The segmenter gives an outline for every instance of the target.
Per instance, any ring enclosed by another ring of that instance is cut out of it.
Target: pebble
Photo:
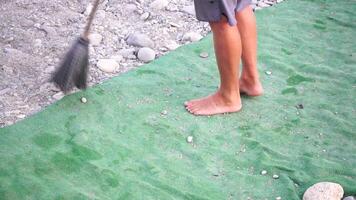
[[[296,107],[299,109],[303,109],[304,108],[303,104],[298,104]]]
[[[344,200],[356,200],[356,198],[352,196],[348,196],[344,198],[342,199]]]
[[[196,42],[202,39],[203,38],[199,33],[193,32],[189,32],[185,34],[184,33],[183,40],[186,41]]]
[[[154,43],[147,35],[137,32],[130,34],[126,41],[128,45],[130,45],[140,47],[148,47],[152,48],[154,47]]]
[[[53,95],[53,97],[54,99],[59,100],[63,98],[64,97],[64,93],[63,92],[59,92]]]
[[[337,184],[338,183],[326,182],[322,182],[315,184],[307,189],[303,196],[303,200],[339,200],[343,197],[344,191],[341,185]]]
[[[194,5],[190,5],[192,6],[184,6],[181,10],[181,11],[190,15],[196,16],[194,15],[196,15]]]
[[[168,111],[166,110],[164,110],[160,113],[163,115],[167,115],[168,113]]]
[[[96,46],[100,45],[101,41],[102,43],[103,36],[97,33],[93,33],[89,35],[88,38],[90,42],[90,43],[92,46]]]
[[[146,62],[146,63],[151,61],[155,59],[156,54],[155,51],[147,47],[145,47],[141,48],[138,52],[138,56],[137,54],[138,59],[144,62]]]
[[[110,58],[112,59],[119,63],[123,60],[123,56],[121,55],[115,55]]]
[[[112,73],[115,72],[115,71],[119,65],[114,59],[100,59],[97,64],[98,68],[103,71],[108,73]]]
[[[35,39],[34,41],[34,45],[35,47],[39,47],[42,46],[42,40],[40,39]]]
[[[84,97],[82,97],[81,100],[82,103],[87,103],[87,99]]]
[[[276,197],[276,200],[282,200],[282,198],[280,197]]]
[[[136,58],[134,54],[135,53],[135,49],[134,48],[130,48],[128,49],[123,49],[119,51],[119,54],[123,56],[125,58],[134,58],[134,59]]]
[[[266,170],[262,170],[261,173],[261,175],[266,175],[267,173],[267,171]]]
[[[161,10],[165,8],[169,3],[167,0],[157,0],[153,1],[150,5],[150,8],[157,10]]]
[[[84,15],[88,16],[93,8],[93,5],[90,3],[89,3],[85,10]]]
[[[166,45],[163,47],[165,47],[170,50],[174,50],[178,48],[180,45],[176,43],[176,42],[172,40],[173,41],[168,41]]]
[[[194,142],[193,141],[193,136],[188,136],[187,138],[187,142],[190,143]]]
[[[201,52],[200,55],[201,58],[205,58],[209,57],[209,54],[206,52]]]
[[[24,119],[26,116],[27,115],[21,114],[17,116],[19,119]]]
[[[278,179],[279,177],[279,176],[275,174],[271,177],[273,177],[273,179]]]
[[[257,5],[262,8],[269,7],[270,5],[262,1],[259,1]]]
[[[271,75],[273,73],[270,71],[265,71],[266,76],[267,75]]]
[[[141,21],[142,20],[146,20],[150,17],[150,13],[148,12],[146,12],[144,13],[140,16]]]

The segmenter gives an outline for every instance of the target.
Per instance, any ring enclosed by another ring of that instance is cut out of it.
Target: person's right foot
[[[245,94],[249,96],[259,96],[263,94],[263,89],[262,85],[259,80],[255,81],[249,80],[244,78],[240,78],[239,83],[240,92],[241,94]]]

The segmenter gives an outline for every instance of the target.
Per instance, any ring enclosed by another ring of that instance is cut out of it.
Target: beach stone
[[[262,170],[261,173],[261,175],[266,175],[267,173],[267,171],[266,170]]]
[[[196,42],[202,39],[203,38],[199,33],[193,32],[189,32],[185,34],[184,33],[183,40],[186,41]]]
[[[53,97],[54,99],[59,100],[63,98],[65,96],[63,92],[59,92],[53,95]]]
[[[102,71],[109,73],[111,73],[115,72],[116,68],[120,65],[113,59],[100,59],[97,64],[98,68]]]
[[[266,76],[267,75],[271,75],[273,73],[270,71],[265,71]]]
[[[150,5],[150,8],[158,10],[161,10],[165,8],[169,3],[167,0],[157,0],[153,1]]]
[[[328,182],[321,182],[316,184],[315,184],[307,189],[303,196],[303,200],[340,200],[343,196],[344,192],[342,186],[336,183]]]
[[[200,55],[201,58],[205,58],[209,57],[209,54],[206,52],[201,52]]]
[[[279,176],[275,174],[271,177],[274,179],[278,179],[279,177]]]
[[[123,49],[119,51],[119,54],[123,56],[124,58],[128,58],[132,59],[131,58],[135,59],[136,58],[134,54],[135,53],[135,49],[134,48],[130,48],[128,49]]]
[[[149,18],[150,14],[149,12],[146,12],[144,13],[140,16],[141,21],[142,20],[147,20]]]
[[[187,142],[190,143],[194,142],[193,141],[193,136],[188,136],[187,138]]]
[[[96,46],[100,45],[101,42],[103,38],[103,36],[97,33],[93,33],[89,35],[88,38],[90,42],[91,45]]]
[[[356,200],[356,198],[352,196],[348,196],[344,198],[342,199],[344,200]]]
[[[259,1],[257,5],[259,6],[257,7],[266,8],[264,7],[269,7],[270,5],[262,1]]]
[[[194,5],[189,5],[191,6],[184,6],[181,10],[182,12],[195,16],[196,15],[195,10],[195,9]]]
[[[84,97],[82,97],[81,100],[82,103],[87,103],[87,99]]]
[[[169,40],[165,46],[166,48],[170,50],[174,50],[178,48],[180,45],[175,42],[176,41],[171,40],[170,42]]]
[[[138,56],[137,54],[138,59],[144,62],[149,62],[155,59],[156,53],[155,55],[155,51],[147,47],[145,47],[141,48],[138,52]]]
[[[154,43],[147,35],[137,32],[130,34],[126,41],[128,45],[129,45],[140,47],[148,47],[153,48],[154,44]]]
[[[282,200],[282,198],[280,197],[276,197],[276,200]]]

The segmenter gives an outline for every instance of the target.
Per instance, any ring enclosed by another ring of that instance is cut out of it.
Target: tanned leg
[[[209,96],[199,99],[189,101],[185,103],[186,109],[194,115],[211,115],[225,113],[236,112],[240,110],[242,106],[240,97],[238,76],[239,74],[239,69],[238,67],[240,63],[241,53],[241,42],[238,27],[229,25],[226,18],[224,16],[220,22],[214,22],[210,23],[213,34],[215,52],[220,76],[220,86],[217,92]]]
[[[243,67],[239,83],[240,85],[240,92],[246,94],[250,96],[258,96],[263,94],[263,89],[260,81],[259,80],[259,74],[257,68],[257,39],[256,20],[252,8],[249,6],[236,13],[236,18],[238,22],[237,26],[240,34],[242,45],[242,59]]]

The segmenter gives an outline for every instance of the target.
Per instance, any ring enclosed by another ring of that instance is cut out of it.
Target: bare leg
[[[219,22],[210,23],[211,28],[213,33],[215,53],[217,59],[217,63],[220,75],[220,88],[216,93],[204,98],[189,101],[185,103],[186,109],[194,115],[211,115],[223,113],[236,112],[240,110],[242,106],[240,96],[238,80],[240,59],[241,55],[241,42],[238,29],[236,26],[230,26],[224,16],[223,19]]]
[[[242,58],[243,68],[242,73],[240,79],[240,92],[252,96],[258,96],[263,94],[263,89],[261,84],[259,80],[259,76],[257,68],[257,37],[256,22],[254,14],[251,7],[249,6],[236,13],[236,18],[238,22],[238,28],[240,33],[242,45]]]

